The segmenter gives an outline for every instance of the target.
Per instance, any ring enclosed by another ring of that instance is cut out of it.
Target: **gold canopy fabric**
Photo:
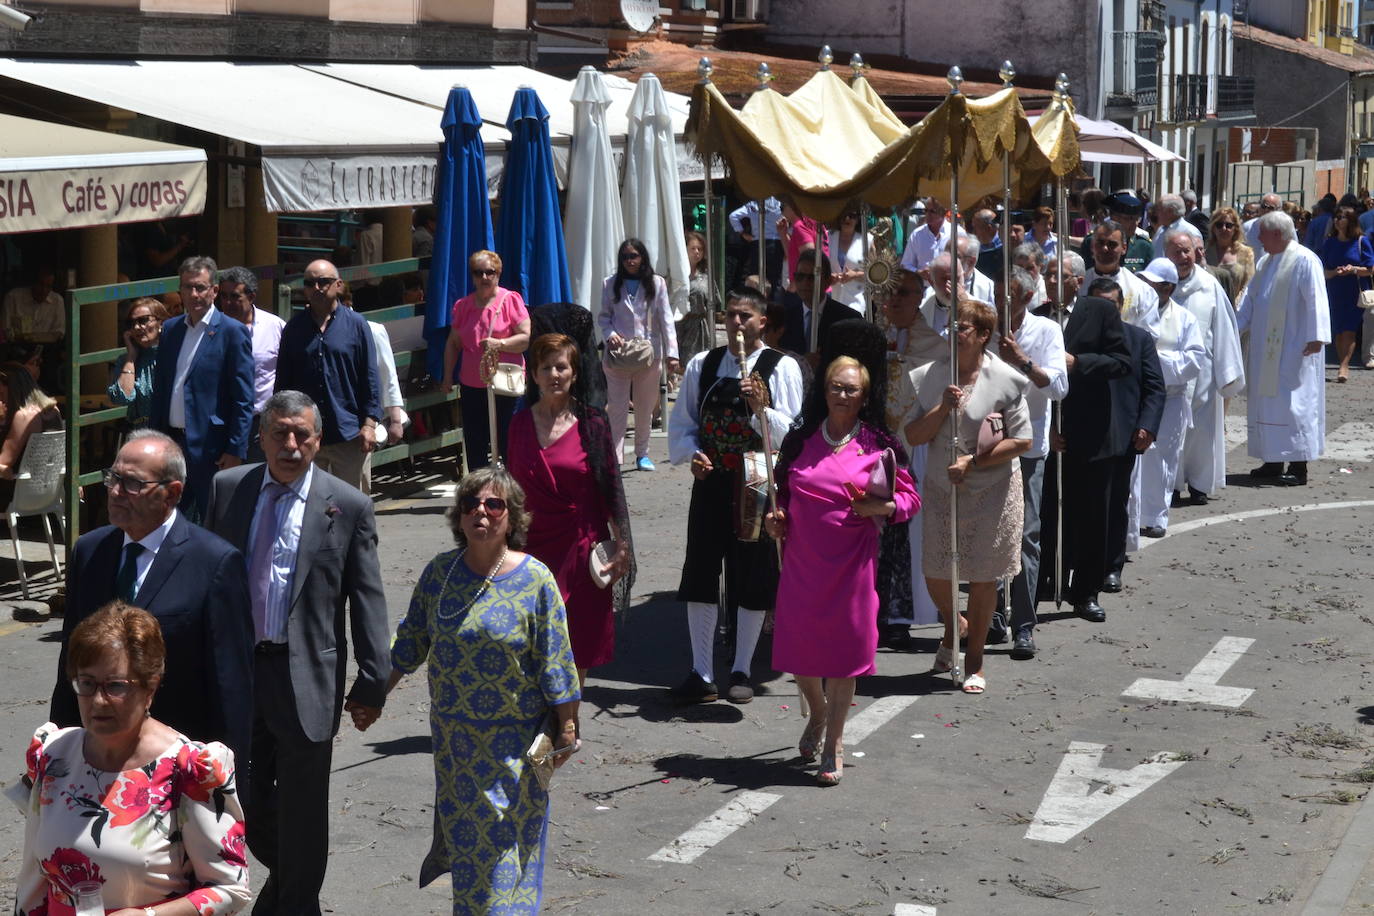
[[[751,200],[788,194],[804,215],[831,222],[856,200],[878,207],[897,207],[924,193],[948,199],[951,162],[960,161],[959,205],[966,208],[988,194],[1002,195],[1002,153],[1011,150],[1014,197],[1025,198],[1046,178],[1067,175],[1078,167],[1077,133],[1069,107],[1042,115],[1033,131],[1013,89],[1004,89],[982,100],[953,94],[918,124],[906,129],[861,77],[850,87],[832,71],[822,70],[789,97],[765,88],[754,93],[741,111],[734,110],[712,84],[700,84],[694,89],[687,133],[699,153],[723,157],[741,193]]]

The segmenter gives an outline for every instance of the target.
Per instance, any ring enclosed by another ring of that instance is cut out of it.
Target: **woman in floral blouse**
[[[106,912],[112,916],[219,916],[238,912],[250,900],[242,811],[236,794],[233,755],[222,743],[195,744],[148,714],[164,668],[164,645],[157,619],[140,609],[115,601],[78,625],[69,639],[67,671],[77,695],[83,727],[61,729],[49,723],[37,730],[27,756],[27,774],[15,797],[27,814],[24,853],[18,880],[16,913],[22,916],[56,916],[73,913],[78,884],[98,883]]]

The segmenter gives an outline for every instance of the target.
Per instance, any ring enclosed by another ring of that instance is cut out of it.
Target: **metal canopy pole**
[[[1059,223],[1058,243],[1056,247],[1057,301],[1058,310],[1057,314],[1062,338],[1067,306],[1064,281],[1065,229],[1067,221],[1063,176],[1056,176],[1056,212]],[[1064,593],[1063,534],[1063,452],[1056,457],[1056,503],[1055,602],[1057,610],[1062,607]],[[1060,73],[1056,80],[1055,106],[1062,109],[1067,107],[1068,87],[1069,83],[1065,74]],[[1062,411],[1056,402],[1054,416],[1056,433],[1062,435]]]
[[[760,199],[755,202],[758,209],[758,225],[754,227],[757,245],[758,261],[758,278],[761,289],[767,282],[766,255],[766,222],[767,218],[766,199]],[[767,91],[769,82],[773,79],[769,66],[766,62],[760,62],[756,72],[757,83],[755,92]],[[771,301],[776,292],[770,288],[766,298]]]
[[[829,281],[829,274],[822,276],[822,249],[823,245],[822,226],[819,220],[812,220],[815,224],[814,239],[814,275],[811,309],[809,352],[819,353],[819,331],[821,311],[822,295]],[[821,48],[818,59],[822,71],[829,70],[833,57],[830,46],[826,45]]]
[[[1003,300],[1002,304],[1004,333],[1010,333],[1011,290],[1010,275],[1011,264],[1010,235],[1012,202],[1011,179],[1011,160],[1014,150],[1008,149],[1003,153],[1003,207],[1001,231],[1003,272]],[[1005,89],[1010,89],[1016,73],[1015,68],[1009,60],[1004,60],[999,73]]]
[[[864,290],[865,318],[871,321],[875,319],[874,299],[874,289],[869,279],[867,268],[870,253],[868,228],[870,216],[870,208],[866,201],[860,203],[860,216],[858,229],[861,235],[862,256],[864,265]],[[856,52],[851,55],[850,66],[853,72],[851,86],[861,80],[866,66],[860,54]]]
[[[716,339],[715,304],[717,297],[716,276],[714,268],[713,226],[712,209],[712,177],[711,170],[712,156],[708,153],[702,153],[702,160],[704,169],[703,192],[705,214],[704,218],[706,251],[706,274],[708,286],[707,313],[703,322],[707,333],[706,345],[708,350],[714,348]],[[713,66],[709,58],[704,56],[699,61],[698,72],[700,85],[710,85]]]
[[[950,612],[945,622],[945,637],[952,645],[950,674],[954,684],[962,686],[964,674],[958,634],[959,600],[958,487],[950,486],[950,537],[951,551],[950,584],[951,595]],[[959,258],[956,243],[954,255],[951,259],[951,288],[947,329],[949,344],[951,385],[958,385],[958,301],[963,291]],[[953,236],[957,241],[959,209],[959,173],[962,157],[962,137],[957,134],[964,129],[962,124],[954,126],[955,133],[951,135],[951,212]],[[959,411],[956,407],[949,415],[950,431],[949,464],[953,466],[960,454]],[[956,66],[947,71],[951,98],[959,95],[962,78],[961,69]]]

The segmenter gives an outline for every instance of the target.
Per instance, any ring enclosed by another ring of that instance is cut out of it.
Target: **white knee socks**
[[[688,602],[688,621],[693,659],[693,670],[708,682],[713,682],[713,650],[718,610],[716,603]],[[736,648],[732,670],[750,674],[752,666],[752,659],[763,628],[766,611],[739,608],[737,613]]]
[[[766,611],[741,608],[737,611],[736,648],[732,671],[739,671],[747,675],[751,673],[753,656],[762,631],[766,615]]]

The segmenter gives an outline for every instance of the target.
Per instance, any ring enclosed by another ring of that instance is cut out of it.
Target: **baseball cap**
[[[1166,258],[1161,257],[1153,260],[1143,269],[1138,273],[1139,277],[1147,281],[1177,285],[1179,281],[1177,269],[1173,262]]]

